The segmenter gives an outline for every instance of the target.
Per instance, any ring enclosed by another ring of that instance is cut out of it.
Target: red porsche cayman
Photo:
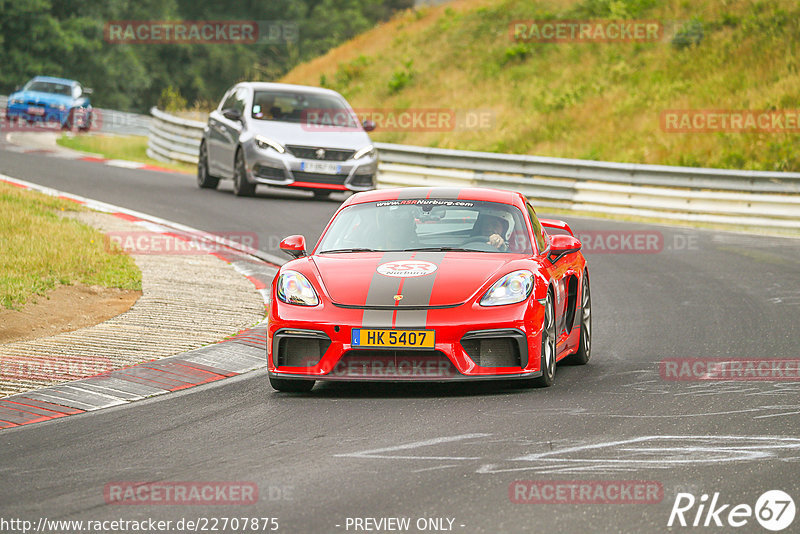
[[[281,267],[272,284],[267,337],[268,374],[272,387],[281,391],[310,391],[316,380],[429,381],[519,379],[533,386],[549,386],[553,383],[556,363],[564,358],[581,365],[589,361],[591,346],[591,303],[588,270],[579,242],[566,222],[540,219],[522,193],[476,188],[406,188],[355,193],[334,214],[312,253],[308,254],[303,236],[291,236],[281,241],[281,249],[295,258]]]

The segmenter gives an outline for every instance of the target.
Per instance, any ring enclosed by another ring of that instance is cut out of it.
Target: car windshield
[[[473,251],[495,253],[502,252],[532,254],[531,242],[522,212],[514,206],[495,202],[440,199],[406,199],[355,204],[341,211],[334,220],[320,242],[317,253],[327,253],[381,251]]]
[[[51,82],[37,81],[31,81],[22,88],[26,91],[32,91],[62,95],[67,96],[72,96],[72,89],[71,85]]]
[[[360,129],[357,118],[344,101],[334,95],[284,91],[255,91],[251,115],[253,119],[262,120],[301,123],[317,126],[333,126]]]

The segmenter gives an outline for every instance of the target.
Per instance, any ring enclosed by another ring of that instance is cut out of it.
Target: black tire
[[[75,108],[71,108],[69,112],[66,121],[62,125],[62,129],[66,131],[73,131],[75,122]]]
[[[256,185],[247,181],[244,157],[242,150],[238,148],[235,158],[233,188],[234,194],[241,197],[254,196]]]
[[[287,379],[275,378],[270,376],[269,379],[271,387],[277,391],[297,393],[310,392],[316,382],[314,380],[294,379]]]
[[[541,376],[530,380],[528,385],[533,387],[542,388],[551,386],[554,382],[557,355],[556,350],[556,339],[555,312],[551,294],[549,291],[548,293],[545,305],[545,315],[543,328],[542,343],[540,354],[540,360],[542,372]]]
[[[589,362],[591,355],[591,297],[588,271],[585,271],[581,301],[582,302],[581,309],[580,338],[579,346],[576,353],[563,360],[572,365],[584,365]]]
[[[78,128],[80,132],[89,132],[92,126],[93,116],[91,112],[84,111],[84,124]]]
[[[197,177],[197,184],[199,188],[216,189],[219,183],[219,178],[211,176],[208,169],[208,162],[207,147],[205,142],[202,142],[200,148],[198,160]]]

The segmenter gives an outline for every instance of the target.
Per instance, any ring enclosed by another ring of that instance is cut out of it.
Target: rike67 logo
[[[775,532],[784,530],[793,523],[796,511],[794,500],[786,492],[779,490],[771,490],[762,494],[756,501],[755,506],[744,504],[732,505],[721,500],[719,492],[715,492],[709,500],[709,494],[703,494],[698,500],[692,493],[677,493],[667,524],[668,527],[677,526],[688,527],[730,527],[737,528],[747,525],[752,525],[753,517],[764,529]],[[747,531],[752,532],[752,526]]]

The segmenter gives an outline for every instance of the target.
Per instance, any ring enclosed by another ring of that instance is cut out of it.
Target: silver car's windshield
[[[37,81],[32,81],[25,85],[24,90],[28,91],[32,91],[57,94],[67,96],[72,96],[72,87],[69,85],[51,82]]]
[[[343,100],[333,95],[285,91],[255,91],[254,96],[251,117],[258,120],[303,123],[314,125],[333,126],[358,129],[360,125],[356,116]]]
[[[528,232],[522,212],[514,206],[495,202],[428,199],[409,199],[356,204],[341,211],[334,220],[320,242],[317,253],[329,253],[383,251],[411,251],[418,250],[500,252],[532,254],[532,250]]]

